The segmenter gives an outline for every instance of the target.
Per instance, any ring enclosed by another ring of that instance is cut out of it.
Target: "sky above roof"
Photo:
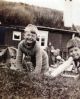
[[[6,1],[19,2],[28,3],[26,4],[36,5],[41,7],[45,7],[54,9],[63,10],[64,0],[4,0]]]

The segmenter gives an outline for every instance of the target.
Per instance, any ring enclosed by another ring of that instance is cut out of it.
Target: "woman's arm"
[[[16,59],[16,65],[17,69],[18,69],[22,70],[23,66],[22,68],[22,62],[23,54],[21,50],[20,45],[18,45],[18,47]]]
[[[73,60],[73,58],[71,56],[69,59],[62,64],[56,69],[51,73],[51,76],[56,77],[57,76],[70,66]]]
[[[55,77],[62,73],[62,72],[70,66],[73,60],[73,58],[71,57],[66,61],[62,63],[64,64],[62,64],[57,68],[51,71],[52,72],[48,71],[45,75],[51,77]],[[49,72],[50,72],[50,73],[49,74]]]

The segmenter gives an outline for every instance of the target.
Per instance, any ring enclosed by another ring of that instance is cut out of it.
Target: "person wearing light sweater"
[[[35,74],[38,74],[42,72],[43,73],[48,71],[49,67],[48,56],[46,52],[42,49],[38,43],[37,39],[37,35],[38,31],[37,27],[31,24],[30,24],[25,28],[24,33],[25,31],[24,35],[24,39],[18,44],[18,48],[16,60],[16,65],[19,70],[21,70],[26,69],[24,70],[29,71]],[[30,70],[31,69],[33,70]]]

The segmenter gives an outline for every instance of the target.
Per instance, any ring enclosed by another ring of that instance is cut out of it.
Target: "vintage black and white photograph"
[[[80,0],[0,0],[0,99],[80,99]]]

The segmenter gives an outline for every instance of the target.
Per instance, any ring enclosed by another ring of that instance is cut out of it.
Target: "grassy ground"
[[[24,72],[21,72],[8,69],[4,69],[0,68],[0,99],[2,98],[3,99],[80,99],[80,80],[76,80],[69,78],[67,78],[59,76],[55,78],[52,79],[44,76],[42,75],[33,76]]]

